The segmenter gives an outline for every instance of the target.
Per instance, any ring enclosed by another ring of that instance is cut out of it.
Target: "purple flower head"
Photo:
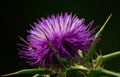
[[[27,40],[29,43],[29,45],[23,45],[23,49],[21,50],[20,51],[21,56],[24,58],[26,58],[28,63],[32,65],[35,65],[40,66],[46,68],[46,67],[50,67],[51,65],[55,65],[55,66],[59,65],[58,59],[56,57],[54,53],[60,58],[71,58],[75,57],[78,50],[82,50],[84,52],[88,52],[88,51],[91,46],[91,44],[94,38],[94,34],[93,34],[95,29],[90,29],[93,23],[93,21],[86,25],[85,23],[85,19],[80,19],[75,15],[70,14],[66,13],[63,15],[64,14],[51,15],[50,17],[44,18],[40,18],[42,19],[37,21],[39,22],[35,22],[34,25],[31,30],[28,31],[29,35],[27,36]]]

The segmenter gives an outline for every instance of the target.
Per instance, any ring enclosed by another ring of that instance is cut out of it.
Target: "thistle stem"
[[[103,62],[107,62],[106,61],[114,58],[120,56],[120,51],[117,52],[116,52],[106,55],[102,56],[104,57],[102,58]]]
[[[120,56],[120,51],[119,51],[112,53],[102,56],[97,57],[94,61],[94,62],[98,62],[102,61],[104,64],[107,60],[108,61],[116,57]]]
[[[104,69],[99,69],[99,70],[102,75],[113,76],[120,77],[120,73],[118,73]]]
[[[118,73],[111,71],[101,68],[97,68],[99,69],[92,70],[89,72],[88,77],[99,76],[105,76],[116,77],[120,77],[120,73]]]
[[[49,75],[53,73],[51,70],[47,69],[24,69],[16,72],[3,75],[2,76],[2,77],[15,75],[28,74],[38,74],[45,75]]]

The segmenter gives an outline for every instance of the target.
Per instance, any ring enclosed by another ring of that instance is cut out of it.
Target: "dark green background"
[[[119,0],[18,0],[14,1],[7,1],[1,2],[0,7],[1,5],[1,9],[0,19],[2,19],[0,25],[0,42],[1,40],[0,47],[0,74],[3,74],[16,71],[22,69],[26,68],[30,68],[31,67],[27,64],[26,64],[24,60],[19,58],[17,47],[17,43],[20,42],[18,36],[19,35],[25,38],[26,34],[27,36],[26,30],[30,28],[28,24],[32,24],[37,19],[42,17],[46,17],[49,15],[59,13],[69,12],[69,13],[73,12],[73,13],[78,15],[79,18],[85,18],[86,20],[86,24],[92,20],[95,20],[94,26],[95,26],[99,25],[99,29],[102,25],[111,12],[113,15],[109,22],[105,28],[101,37],[101,41],[98,43],[97,52],[98,52],[101,50],[103,54],[105,54],[113,52],[120,50],[120,44],[119,46],[120,40],[120,24],[119,20],[120,16],[120,4]],[[112,60],[107,63],[106,62],[105,68],[116,71],[120,72],[120,57]]]

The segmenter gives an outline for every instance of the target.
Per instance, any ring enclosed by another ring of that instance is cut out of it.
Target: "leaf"
[[[71,68],[69,69],[73,70],[71,69],[76,70],[83,70],[88,71],[89,69],[88,68],[83,66],[84,65],[78,65],[76,64],[75,66],[71,66]]]
[[[92,46],[94,47],[91,47],[87,54],[85,56],[85,61],[89,61],[89,60],[92,56],[95,51],[95,49],[96,45]]]
[[[101,56],[98,56],[94,61],[94,62],[98,62],[102,61],[102,63],[103,63],[116,57],[120,56],[120,51],[119,51],[105,55]]]
[[[88,77],[99,77],[99,74],[98,76],[96,70],[90,70],[88,74]]]
[[[58,61],[63,64],[63,66],[67,67],[68,66],[67,61],[67,60],[63,58],[59,58]]]
[[[85,73],[81,71],[89,71],[89,69],[88,68],[81,65],[74,65],[76,66],[72,66],[68,68],[67,68],[65,73],[66,75],[66,77],[85,77]]]
[[[15,75],[26,74],[35,74],[48,75],[54,73],[50,70],[46,69],[23,69],[25,70],[21,70],[13,73],[2,75],[2,77],[7,76]]]
[[[97,68],[99,69],[90,70],[88,74],[88,77],[97,77],[101,76],[114,77],[120,77],[120,73],[118,73],[111,71],[101,68]]]
[[[96,34],[94,39],[93,40],[92,45],[91,43],[91,47],[85,57],[85,61],[88,61],[92,56],[95,51],[96,43],[96,42],[101,34],[106,25],[110,18],[111,18],[112,14],[111,13],[105,22],[100,29]]]
[[[86,77],[86,75],[85,75],[80,71],[76,70],[78,71],[74,71],[70,73],[66,74],[66,77]]]

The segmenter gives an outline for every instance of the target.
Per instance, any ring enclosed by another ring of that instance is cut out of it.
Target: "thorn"
[[[101,68],[104,68],[105,64],[103,64],[102,63]]]
[[[31,44],[20,36],[17,37],[21,38],[19,39],[29,46],[31,46]]]
[[[46,33],[45,32],[43,28],[41,30],[44,34],[49,44],[50,41],[49,38],[48,38]]]
[[[102,52],[100,48],[100,56],[102,56]]]
[[[92,62],[92,66],[94,67],[94,60],[95,59],[91,58]]]
[[[94,60],[95,59],[91,58],[93,64],[94,61]]]
[[[107,19],[102,26],[95,36],[95,40],[98,36],[102,31],[105,27],[112,15],[112,12]]]
[[[102,66],[102,61],[100,61],[99,64],[99,66]]]
[[[95,54],[97,57],[100,56],[95,50]]]
[[[2,77],[14,75],[18,74],[15,72],[7,74],[0,76]]]

